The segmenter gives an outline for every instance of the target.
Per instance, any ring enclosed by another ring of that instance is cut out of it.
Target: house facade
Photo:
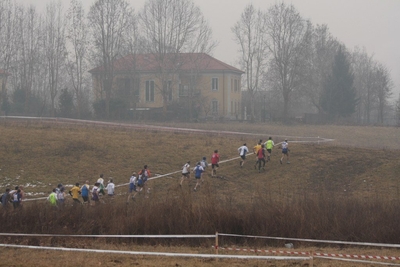
[[[162,58],[149,54],[128,55],[116,61],[113,66],[112,98],[123,99],[131,110],[167,109],[178,106],[183,108],[181,112],[193,112],[193,116],[236,119],[241,119],[241,76],[244,72],[204,53],[181,53],[176,55],[167,55]],[[103,84],[104,71],[101,66],[91,70],[93,86],[96,100],[105,99]]]

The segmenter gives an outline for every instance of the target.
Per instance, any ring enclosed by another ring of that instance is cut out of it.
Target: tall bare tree
[[[87,58],[88,40],[87,31],[88,31],[86,22],[85,13],[82,4],[79,0],[71,0],[67,16],[68,20],[67,41],[68,39],[71,49],[69,53],[67,70],[71,78],[72,84],[77,105],[77,114],[79,119],[81,117],[82,103],[82,91],[84,84],[85,75],[87,72]]]
[[[46,62],[48,69],[48,88],[50,93],[51,105],[50,107],[51,111],[51,116],[56,116],[56,104],[55,100],[60,90],[61,74],[62,68],[65,67],[66,51],[65,24],[65,19],[62,10],[61,1],[48,3],[45,16],[45,44],[44,42]]]
[[[110,111],[110,101],[112,94],[112,87],[115,74],[114,67],[114,62],[117,58],[122,56],[127,47],[127,31],[133,26],[134,10],[131,8],[126,0],[97,0],[90,8],[88,16],[89,22],[89,26],[93,40],[94,48],[94,57],[98,64],[102,65],[102,89],[104,90],[106,103],[106,115],[109,119]]]
[[[250,110],[251,120],[254,121],[255,115],[255,108],[254,104],[257,90],[260,90],[261,78],[264,76],[267,69],[269,47],[266,46],[265,23],[265,16],[261,10],[256,10],[252,4],[249,4],[244,10],[239,21],[231,28],[235,36],[235,40],[240,46],[239,53],[240,51],[240,64],[245,73],[245,77],[246,89],[250,98]]]
[[[215,46],[215,42],[211,40],[212,31],[205,20],[200,9],[190,0],[148,0],[139,16],[139,22],[142,30],[143,42],[144,47],[143,51],[152,55],[151,64],[155,64],[157,69],[159,84],[158,89],[162,96],[163,102],[163,110],[165,115],[170,94],[170,88],[169,81],[172,82],[171,86],[176,86],[177,78],[181,66],[185,64],[179,54],[184,52],[189,53],[210,53]]]
[[[354,83],[357,93],[357,97],[360,99],[359,104],[357,107],[356,118],[358,123],[365,123],[369,124],[371,121],[371,114],[374,108],[374,103],[376,100],[376,95],[373,89],[374,80],[373,75],[374,70],[376,67],[376,63],[372,56],[368,55],[364,47],[363,49],[356,47],[352,54],[352,64],[355,78]]]
[[[396,102],[395,100],[395,108],[396,120],[397,126],[399,126],[400,128],[400,94],[399,92],[399,96],[397,100]]]
[[[43,71],[47,69],[44,54],[45,49],[43,33],[44,35],[43,21],[41,16],[36,10],[34,6],[26,7],[15,4],[13,14],[15,22],[13,28],[9,30],[14,32],[14,39],[12,39],[12,45],[15,52],[12,58],[10,73],[12,73],[9,85],[13,88],[15,96],[19,96],[14,101],[16,112],[28,114],[34,112],[40,115],[40,107],[45,103],[33,103],[33,99],[37,94],[37,90],[45,87],[38,84],[48,79],[46,75]]]
[[[7,73],[11,70],[13,61],[14,63],[17,51],[17,47],[16,45],[18,38],[18,32],[20,32],[16,30],[18,24],[18,20],[16,14],[16,10],[20,8],[16,3],[10,0],[1,0],[0,3],[0,56],[1,68]],[[4,78],[1,85],[0,97],[0,101],[1,105],[6,105],[1,109],[8,109],[8,94],[6,86],[7,82],[7,77]]]
[[[310,30],[308,27],[309,25],[300,15],[293,5],[288,6],[283,3],[273,5],[268,9],[266,17],[266,32],[268,36],[267,45],[272,57],[270,63],[270,70],[274,78],[276,85],[282,93],[283,103],[283,119],[286,121],[288,117],[289,104],[293,91],[300,88],[303,54],[305,49],[307,49],[306,36]]]
[[[330,33],[327,25],[317,25],[316,27],[312,27],[311,40],[308,52],[306,56],[304,67],[304,77],[302,85],[303,85],[302,91],[319,113],[323,112],[322,108],[320,104],[324,83],[330,72],[333,63],[334,57],[339,47],[339,43]]]
[[[377,120],[379,124],[383,124],[384,120],[384,116],[385,110],[388,106],[388,101],[392,94],[393,82],[391,79],[389,70],[383,65],[378,63],[374,71],[374,92],[376,95],[377,103],[377,107],[378,113]]]

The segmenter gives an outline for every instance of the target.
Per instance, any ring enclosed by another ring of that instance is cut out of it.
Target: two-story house
[[[178,54],[168,54],[161,56],[150,54],[139,54],[126,56],[115,61],[113,65],[113,77],[112,96],[128,101],[130,108],[139,109],[162,109],[172,104],[181,105],[189,105],[196,108],[201,116],[209,116],[236,119],[241,118],[241,76],[244,72],[204,53],[180,53]],[[104,73],[103,67],[100,66],[89,71],[92,75],[93,87],[96,100],[104,99],[103,81]]]

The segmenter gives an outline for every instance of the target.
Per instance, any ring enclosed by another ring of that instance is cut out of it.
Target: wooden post
[[[216,232],[215,237],[215,251],[218,256],[218,232]]]
[[[314,254],[313,251],[310,251],[310,265],[308,266],[313,267],[313,258]]]

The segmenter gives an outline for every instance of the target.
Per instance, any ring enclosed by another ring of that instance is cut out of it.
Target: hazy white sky
[[[395,84],[393,97],[397,99],[400,92],[400,0],[283,0],[287,3],[292,3],[305,19],[310,19],[313,24],[327,24],[333,36],[343,43],[351,50],[356,46],[365,47],[369,55],[373,55],[376,60],[384,64],[391,72],[391,76]],[[231,28],[239,19],[241,14],[246,6],[251,3],[256,7],[266,10],[272,5],[280,1],[272,0],[193,0],[201,9],[213,30],[213,35],[219,44],[212,55],[216,58],[232,65],[236,65],[238,55],[237,51],[238,47],[233,40]],[[35,5],[40,9],[45,8],[46,3],[53,0],[18,0],[22,3]],[[128,0],[137,12],[142,8],[145,0]],[[82,0],[87,10],[95,0]],[[67,9],[69,0],[62,0]]]

